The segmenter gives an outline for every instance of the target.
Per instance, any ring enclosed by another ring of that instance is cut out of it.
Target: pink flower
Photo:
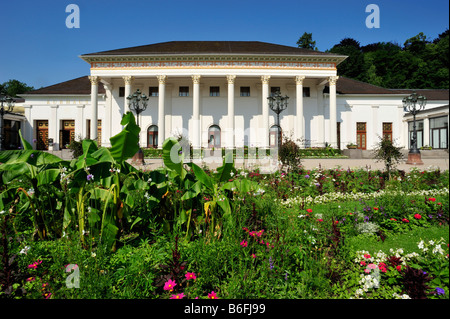
[[[368,267],[369,268],[373,270],[378,268],[377,265],[373,264],[369,264]]]
[[[173,295],[169,298],[172,299],[183,299],[185,297],[184,293],[180,293],[180,294]]]
[[[239,244],[243,247],[247,247],[248,246],[248,242],[244,240]]]
[[[371,258],[370,254],[364,254],[364,258],[369,259]]]
[[[368,274],[369,272],[370,274],[370,269],[367,269],[367,268],[363,271]]]
[[[37,261],[29,265],[28,264],[28,268],[33,269],[37,269],[37,266],[42,263],[42,260],[37,260]]]
[[[317,221],[322,222],[323,222],[323,219],[317,219]]]
[[[196,274],[194,272],[190,273],[188,272],[185,276],[187,280],[194,279],[192,280],[196,280]]]
[[[209,294],[208,295],[209,299],[217,299],[217,296],[215,292],[213,291]]]
[[[253,253],[251,256],[252,258],[256,258],[256,254]]]
[[[164,286],[164,290],[167,290],[172,291],[175,286],[177,285],[176,282],[170,279],[169,278],[168,282],[166,282]]]
[[[360,264],[362,266],[366,266],[366,262],[365,261],[361,261]]]

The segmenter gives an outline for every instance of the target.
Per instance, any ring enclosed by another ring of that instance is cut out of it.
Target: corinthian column
[[[192,126],[193,130],[192,135],[192,141],[194,149],[200,149],[201,146],[200,133],[201,128],[200,125],[200,82],[201,76],[199,75],[194,75],[192,76],[193,84],[193,121]]]
[[[98,124],[98,83],[99,79],[98,76],[89,76],[89,79],[91,83],[91,111],[90,134],[90,138],[93,140],[97,140],[98,134],[97,130]]]
[[[337,76],[332,76],[328,78],[329,84],[329,92],[330,114],[330,141],[331,147],[336,148],[337,148],[337,116],[336,93],[336,83],[339,77]]]
[[[296,87],[296,121],[295,119],[297,130],[296,128],[297,137],[298,139],[305,138],[304,118],[303,103],[303,82],[305,78],[305,76],[297,76],[295,77]]]
[[[158,148],[161,148],[163,143],[165,139],[165,87],[167,76],[165,75],[158,75],[157,78],[159,83],[158,96]]]
[[[228,126],[227,130],[229,130],[228,136],[228,147],[232,150],[235,146],[235,137],[234,139],[235,133],[235,121],[234,116],[235,118],[234,105],[234,84],[236,76],[237,75],[227,75],[228,89]]]
[[[270,77],[269,75],[265,75],[261,77],[262,85],[262,108],[263,126],[262,135],[259,139],[261,143],[260,146],[264,148],[269,148],[269,142],[268,144],[269,136],[269,106],[268,102],[269,92],[269,81]]]
[[[131,89],[133,78],[132,76],[123,76],[123,77],[125,84],[124,104],[124,114],[125,114],[129,111],[130,111],[127,98],[131,93]]]

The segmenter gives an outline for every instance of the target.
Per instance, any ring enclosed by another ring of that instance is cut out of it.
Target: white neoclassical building
[[[138,89],[149,96],[148,107],[140,116],[140,147],[160,147],[166,137],[185,135],[195,148],[221,147],[226,148],[249,146],[267,148],[275,145],[277,131],[275,113],[270,109],[267,97],[277,91],[289,97],[288,107],[279,115],[282,133],[302,141],[303,146],[330,146],[343,149],[349,143],[357,144],[360,149],[371,149],[378,140],[378,136],[388,135],[402,146],[409,147],[410,118],[403,111],[402,98],[412,93],[412,90],[392,90],[337,76],[337,65],[345,60],[345,56],[262,42],[232,41],[175,41],[80,55],[82,59],[91,65],[90,75],[60,83],[23,94],[26,122],[23,128],[25,139],[35,142],[36,148],[57,150],[65,147],[74,137],[98,138],[100,145],[109,146],[109,138],[121,131],[120,119],[129,109],[127,97]],[[420,90],[428,99],[427,110],[421,114],[422,126],[419,144],[448,149],[448,90]],[[432,124],[440,127],[432,129]]]

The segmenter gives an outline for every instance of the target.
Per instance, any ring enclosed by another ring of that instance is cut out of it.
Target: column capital
[[[99,77],[97,76],[88,76],[89,79],[92,85],[98,85]]]
[[[330,76],[328,79],[329,84],[332,85],[336,85],[337,81],[339,78],[339,76]]]
[[[304,80],[306,77],[304,76],[296,76],[295,79],[296,84],[298,85],[302,85]]]
[[[133,76],[124,76],[122,77],[126,85],[131,85],[132,82],[134,78]]]
[[[234,84],[236,77],[236,75],[227,75],[226,78],[227,76],[227,80],[228,84]]]
[[[156,76],[158,80],[159,85],[160,84],[165,84],[167,79],[167,75],[158,75]]]
[[[194,84],[200,84],[201,75],[192,75],[192,79]]]
[[[261,80],[263,84],[269,84],[270,76],[271,75],[263,75],[262,77],[261,75]]]

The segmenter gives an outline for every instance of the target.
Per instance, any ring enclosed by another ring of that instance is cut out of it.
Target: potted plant
[[[345,146],[349,149],[356,149],[357,147],[357,145],[353,143],[350,143]]]

